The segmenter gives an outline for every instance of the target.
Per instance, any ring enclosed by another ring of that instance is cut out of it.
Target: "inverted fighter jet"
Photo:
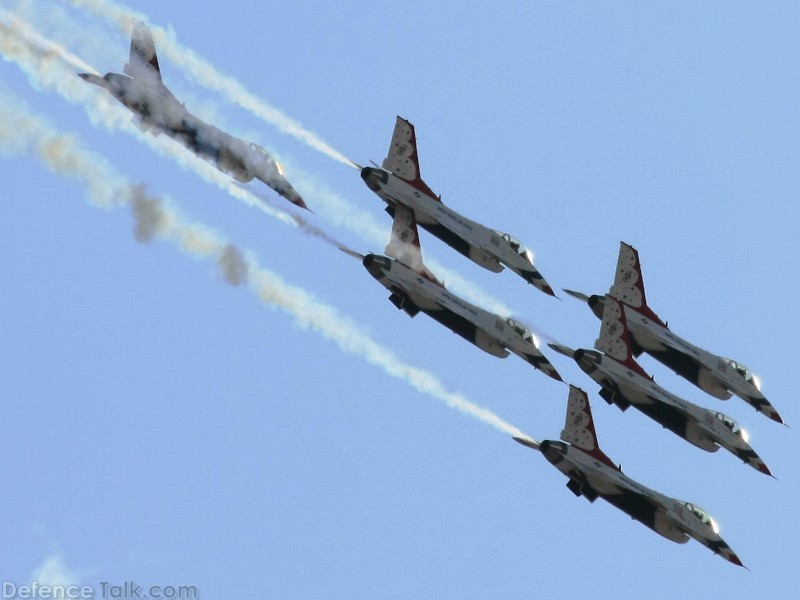
[[[284,176],[282,166],[260,146],[232,136],[205,122],[188,112],[183,104],[163,84],[151,30],[143,23],[137,22],[133,29],[128,63],[123,67],[124,74],[108,73],[103,77],[87,73],[77,74],[83,79],[106,90],[134,114],[133,121],[140,129],[156,136],[164,133],[239,182],[246,183],[256,177],[293,204],[307,209],[306,204]]]
[[[615,299],[606,295],[600,334],[593,347],[602,352],[584,349],[574,350],[558,344],[549,344],[551,348],[574,359],[580,368],[601,386],[600,396],[610,404],[614,404],[624,411],[632,406],[682,438],[705,451],[715,452],[721,447],[731,452],[747,464],[764,474],[772,475],[764,462],[749,445],[749,435],[734,420],[720,412],[716,412],[703,408],[672,394],[657,384],[633,358],[631,341],[623,305]]]
[[[570,386],[565,425],[560,436],[561,441],[547,440],[540,442],[528,437],[513,437],[516,441],[542,453],[548,461],[569,478],[567,488],[577,496],[585,496],[591,503],[600,497],[669,540],[684,544],[691,537],[732,563],[743,567],[737,555],[719,535],[719,528],[714,519],[704,510],[695,504],[675,499],[650,489],[626,476],[599,447],[587,394],[578,388]]]
[[[412,210],[419,225],[482,267],[493,272],[500,272],[506,266],[540,290],[550,295],[556,295],[533,264],[533,254],[512,236],[486,227],[463,216],[446,206],[421,178],[418,159],[414,125],[398,116],[388,153],[380,168],[366,167],[361,170],[361,176],[369,188],[388,204],[386,211],[393,216],[398,206],[405,206]]]
[[[537,341],[530,331],[512,319],[507,319],[476,306],[451,293],[423,264],[414,213],[404,205],[398,204],[395,211],[390,243],[385,250],[386,256],[367,254],[362,261],[369,273],[391,292],[389,299],[395,306],[413,317],[421,311],[486,352],[500,358],[506,358],[512,352],[553,378],[561,382],[561,377],[553,366],[539,350]]]
[[[760,380],[740,362],[711,353],[688,342],[671,331],[666,324],[649,307],[646,300],[638,253],[632,246],[621,242],[614,282],[608,294],[624,304],[632,338],[634,355],[638,357],[644,351],[672,369],[678,374],[714,397],[725,401],[735,394],[766,416],[779,423],[783,423],[782,418],[762,393]],[[602,318],[605,296],[595,295],[590,296],[570,290],[564,290],[569,294],[588,303],[597,318]]]

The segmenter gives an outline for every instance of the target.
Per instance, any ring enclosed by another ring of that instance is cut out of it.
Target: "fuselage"
[[[415,308],[420,310],[449,328],[488,353],[503,358],[512,352],[553,378],[560,380],[555,368],[539,350],[531,333],[519,324],[478,307],[455,295],[438,283],[420,274],[398,261],[384,256],[369,254],[362,261],[369,273],[396,296],[402,297],[402,301],[397,302],[398,308],[404,308],[413,316]]]
[[[600,395],[608,402],[615,404],[623,410],[630,405],[682,438],[705,451],[714,452],[721,446],[758,471],[770,475],[769,469],[749,444],[746,433],[729,416],[700,407],[671,393],[660,386],[652,379],[616,360],[596,351],[582,349],[574,352],[573,357],[581,369],[604,388]]]
[[[540,450],[547,460],[570,479],[570,489],[577,495],[584,495],[591,500],[599,496],[664,537],[678,543],[685,543],[691,537],[735,564],[742,565],[737,556],[721,538],[716,523],[704,510],[695,505],[672,498],[650,489],[628,477],[618,469],[579,449],[564,442],[553,440],[544,440],[540,445]]]
[[[761,391],[758,379],[742,364],[707,351],[678,336],[659,320],[648,316],[625,304],[626,317],[632,339],[636,350],[645,352],[689,381],[717,399],[726,400],[734,394],[761,412],[778,422],[783,422],[777,412]],[[592,295],[586,300],[595,315],[602,319],[604,296]]]

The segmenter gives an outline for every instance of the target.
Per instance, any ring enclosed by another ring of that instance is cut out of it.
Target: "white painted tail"
[[[665,325],[661,320],[649,307],[647,303],[638,251],[628,244],[620,241],[620,247],[614,282],[608,292],[612,297],[646,315],[660,324]]]
[[[424,264],[419,239],[417,223],[413,211],[404,205],[398,204],[395,209],[390,241],[384,251],[386,255],[394,259],[437,284],[442,285]]]
[[[599,447],[590,406],[587,394],[577,387],[570,385],[565,424],[560,436],[561,441],[566,442],[605,463],[615,469],[619,469]]]
[[[602,352],[608,357],[621,363],[630,369],[645,377],[650,377],[635,360],[633,352],[632,339],[628,328],[625,307],[621,302],[610,295],[605,295],[604,306],[599,336],[594,343],[594,348]]]
[[[137,21],[134,25],[132,33],[128,63],[124,67],[124,73],[134,78],[150,84],[157,83],[162,83],[159,65],[154,42],[150,28],[146,24]]]
[[[382,167],[412,185],[420,191],[434,199],[439,199],[421,178],[417,151],[417,147],[414,126],[408,121],[398,116],[396,122],[387,157],[383,160]]]

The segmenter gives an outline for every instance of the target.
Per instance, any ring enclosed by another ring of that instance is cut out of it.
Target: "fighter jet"
[[[644,351],[695,385],[716,398],[726,400],[734,393],[767,417],[782,424],[782,418],[762,393],[760,380],[740,362],[711,353],[688,342],[671,331],[666,324],[649,308],[646,299],[638,252],[631,246],[621,241],[614,283],[609,290],[609,295],[623,303],[633,341],[634,356],[638,356]],[[587,303],[598,318],[602,318],[604,297],[599,295],[588,296],[579,292],[564,289],[567,293]]]
[[[747,464],[764,474],[772,475],[764,462],[749,445],[749,435],[734,420],[720,412],[716,412],[703,408],[672,394],[657,384],[633,358],[631,341],[623,305],[616,299],[606,296],[600,334],[593,347],[602,352],[584,349],[574,350],[558,344],[548,344],[551,348],[574,359],[580,368],[601,386],[600,396],[610,404],[614,404],[624,411],[631,405],[682,438],[705,451],[715,452],[721,447],[731,452]]]
[[[446,206],[421,178],[418,160],[414,125],[398,116],[387,157],[383,160],[382,168],[364,167],[360,174],[368,187],[387,203],[387,212],[393,216],[397,206],[405,206],[412,210],[419,225],[480,266],[493,272],[500,272],[506,266],[540,290],[555,297],[553,290],[533,264],[533,254],[516,239],[508,234],[488,228],[463,216]]]
[[[476,306],[452,294],[424,265],[419,243],[417,225],[412,211],[404,205],[398,204],[395,211],[390,241],[385,250],[386,256],[367,254],[362,261],[369,273],[391,292],[389,299],[395,306],[413,317],[421,311],[486,352],[500,358],[506,358],[512,352],[553,378],[561,382],[561,377],[553,366],[539,350],[537,341],[530,331],[516,321],[502,317]]]
[[[133,27],[129,58],[123,69],[124,74],[108,73],[103,77],[88,73],[78,73],[81,78],[106,90],[134,114],[133,121],[140,129],[156,136],[164,133],[239,182],[246,183],[256,177],[293,204],[307,209],[305,202],[286,179],[281,165],[260,146],[232,136],[205,122],[188,112],[183,104],[163,84],[154,42],[150,29],[144,23],[138,22]]]
[[[648,488],[626,476],[599,447],[587,395],[577,387],[570,386],[565,425],[560,436],[561,441],[549,440],[538,442],[532,438],[514,436],[514,440],[542,453],[548,461],[569,478],[567,488],[577,496],[585,496],[591,503],[600,497],[669,540],[684,544],[691,537],[732,563],[743,567],[739,558],[720,536],[718,524],[707,512],[695,504],[672,498]]]

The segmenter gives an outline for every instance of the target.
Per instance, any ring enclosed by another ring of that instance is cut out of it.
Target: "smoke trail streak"
[[[124,206],[129,207],[135,220],[135,235],[144,242],[156,236],[172,243],[189,256],[214,260],[228,283],[238,285],[247,282],[262,304],[286,313],[303,329],[309,329],[334,342],[343,352],[358,356],[392,376],[404,381],[419,391],[508,435],[523,436],[522,432],[487,409],[473,403],[460,394],[448,391],[436,376],[427,371],[404,362],[391,351],[372,339],[352,320],[339,314],[335,307],[323,303],[301,288],[288,284],[278,275],[243,254],[238,248],[204,225],[187,221],[163,199],[149,196],[142,186],[133,184],[115,170],[100,156],[84,149],[75,138],[58,132],[40,118],[21,108],[21,101],[0,94],[0,148],[12,152],[37,156],[52,172],[78,180],[86,186],[91,203],[105,208]]]
[[[354,166],[352,162],[312,132],[274,107],[259,99],[236,80],[217,71],[213,65],[190,49],[179,44],[172,33],[151,25],[157,47],[162,48],[165,56],[177,65],[185,69],[189,76],[199,84],[219,93],[230,101],[277,127],[281,131],[292,136],[313,148],[346,165]],[[109,0],[71,0],[74,6],[85,9],[114,23],[126,36],[130,33],[133,20],[149,22],[145,15],[134,11]]]
[[[130,123],[130,115],[113,100],[98,92],[74,76],[74,70],[96,72],[94,68],[59,45],[41,36],[22,20],[0,9],[0,19],[10,20],[10,26],[0,21],[0,50],[7,60],[12,60],[18,64],[36,87],[54,89],[68,101],[83,106],[93,124],[112,129],[122,129],[142,141],[161,155],[170,157],[186,170],[194,171],[204,179],[249,205],[255,207],[287,224],[298,226],[303,232],[340,248],[344,246],[320,228],[309,224],[304,218],[284,210],[274,204],[281,201],[258,193],[259,203],[254,193],[242,187],[201,159],[186,151],[178,144],[146,135]],[[383,248],[388,236],[388,227],[381,226],[371,215],[347,202],[337,195],[312,184],[311,177],[306,175],[298,187],[307,195],[323,202],[323,212],[334,224],[354,231],[369,242]],[[486,309],[507,317],[517,312],[455,271],[446,267],[434,259],[427,258],[429,266],[452,290]]]

